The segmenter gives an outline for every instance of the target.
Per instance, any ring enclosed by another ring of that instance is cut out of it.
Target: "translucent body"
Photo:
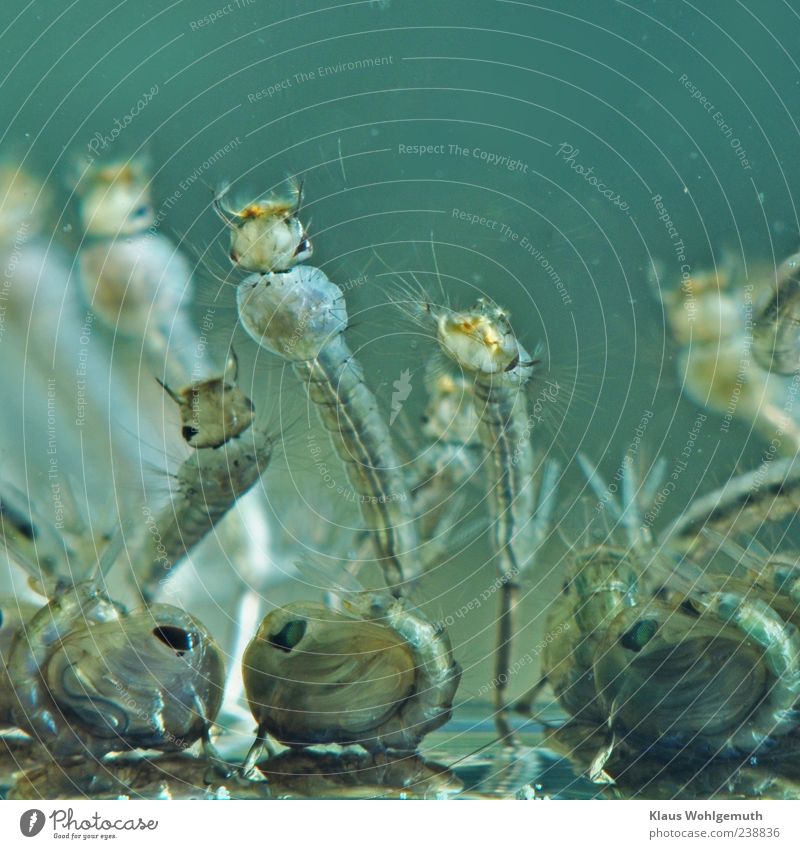
[[[106,420],[110,409],[115,423],[135,421],[137,404],[119,378],[118,362],[113,365],[99,351],[91,315],[78,296],[73,256],[60,244],[61,230],[54,230],[55,219],[50,192],[35,175],[0,159],[0,353],[4,366],[4,402],[0,411],[0,430],[4,434],[6,453],[2,471],[3,479],[25,489],[30,478],[50,472],[48,419],[54,412],[58,420],[59,469],[65,477],[85,478],[90,487],[104,485],[111,473],[109,460],[112,454],[115,474],[127,472],[147,451],[122,428],[108,428]],[[81,443],[93,446],[93,463],[81,463]],[[145,427],[140,435],[149,440],[153,434]]]
[[[695,602],[697,618],[655,602],[622,613],[609,630],[595,658],[594,671],[602,698],[619,732],[676,752],[693,751],[710,756],[739,757],[761,750],[798,727],[792,707],[800,694],[800,635],[764,602],[732,593],[717,593]]]
[[[263,200],[248,204],[237,210],[229,207],[223,202],[228,188],[223,188],[215,197],[215,208],[219,216],[230,229],[230,258],[235,265],[245,270],[264,273],[285,271],[311,257],[313,248],[305,229],[298,217],[301,200],[301,189],[297,189],[296,198],[289,201],[277,199]]]
[[[470,310],[454,311],[427,307],[435,321],[439,343],[443,351],[472,378],[471,391],[478,420],[478,432],[488,459],[488,489],[492,512],[492,531],[496,560],[502,583],[498,621],[498,649],[495,665],[495,696],[499,730],[505,735],[510,734],[503,718],[513,630],[513,610],[516,604],[521,573],[533,557],[535,543],[531,532],[535,530],[534,459],[524,386],[533,374],[533,360],[513,334],[506,312],[482,298]]]
[[[236,386],[237,362],[235,356],[231,356],[222,377],[193,382],[177,391],[165,386],[166,390],[179,406],[181,415],[183,437],[188,444],[195,448],[218,448],[229,440],[238,436],[249,428],[254,418],[254,406],[248,397]]]
[[[343,333],[347,326],[347,314],[341,290],[322,271],[306,266],[297,266],[284,274],[251,275],[239,286],[237,298],[240,321],[252,338],[262,346],[292,363],[319,415],[344,466],[371,534],[387,584],[395,595],[404,592],[403,584],[421,573],[417,536],[407,483],[389,431],[372,394],[364,382],[361,368],[346,344]]]
[[[55,757],[101,757],[109,752],[137,748],[153,748],[166,751],[181,750],[207,734],[221,703],[224,668],[223,655],[201,623],[177,608],[161,605],[127,614],[89,583],[61,592],[16,633],[8,654],[7,675],[11,687],[0,694],[0,715],[44,744]]]
[[[306,746],[324,742],[355,743],[370,751],[393,750],[414,751],[425,735],[448,721],[460,676],[447,635],[409,608],[403,601],[366,593],[352,598],[344,612],[335,612],[315,603],[299,602],[267,615],[244,656],[243,674],[250,707],[259,725],[259,736],[269,734],[290,746]]]
[[[709,532],[728,534],[751,534],[766,523],[779,522],[795,514],[800,506],[800,467],[792,457],[763,464],[756,469],[732,478],[719,488],[694,500],[661,536],[671,547],[690,552],[694,558],[700,558],[713,544]]]
[[[598,701],[593,666],[598,646],[613,621],[624,608],[634,605],[638,599],[639,577],[626,550],[607,547],[589,549],[574,556],[561,594],[548,613],[547,633],[552,636],[543,653],[543,671],[558,700],[569,714],[584,721],[603,723],[606,717],[606,709]]]

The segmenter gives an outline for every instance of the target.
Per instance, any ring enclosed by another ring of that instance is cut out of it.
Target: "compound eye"
[[[164,625],[153,629],[153,635],[163,643],[176,652],[178,656],[182,656],[185,652],[193,650],[197,644],[198,640],[196,635],[183,629],[174,626]]]
[[[269,645],[287,653],[291,652],[293,648],[297,646],[302,639],[307,629],[307,624],[305,620],[297,619],[288,622],[275,634],[268,638]]]
[[[198,435],[199,431],[198,429],[189,425],[187,425],[182,427],[182,435],[184,439],[187,443],[191,443],[193,438]]]
[[[629,629],[620,639],[620,643],[623,647],[635,652],[641,651],[644,647],[655,635],[658,629],[658,623],[654,620],[641,620]]]

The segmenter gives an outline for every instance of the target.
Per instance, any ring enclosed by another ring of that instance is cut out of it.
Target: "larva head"
[[[321,605],[301,602],[273,612],[264,619],[255,637],[246,650],[243,661],[243,677],[250,708],[260,728],[287,744],[304,746],[319,743],[360,743],[366,746],[396,714],[414,692],[416,662],[411,647],[392,629],[381,624],[332,611]]]
[[[194,382],[176,391],[165,386],[166,390],[179,406],[182,425],[182,434],[187,443],[194,448],[216,448],[238,436],[249,428],[254,418],[254,407],[252,402],[236,384],[238,365],[235,355],[231,354],[223,375],[217,378]]]
[[[663,298],[673,336],[679,344],[696,344],[711,343],[723,340],[742,331],[744,302],[742,293],[737,294],[730,285],[730,272],[722,267],[717,271],[700,272],[684,279],[679,289],[671,292]]]
[[[245,270],[262,273],[285,271],[311,257],[314,249],[305,229],[298,216],[301,200],[301,189],[298,188],[294,199],[270,199],[253,202],[238,209],[228,207],[224,202],[225,191],[220,192],[215,199],[214,206],[218,215],[230,229],[230,257],[233,264]]]
[[[155,222],[155,215],[150,192],[149,180],[142,164],[134,160],[120,163],[113,163],[89,169],[82,179],[77,189],[80,199],[80,212],[82,224],[86,233],[91,236],[106,237],[126,236],[143,232]]]
[[[470,374],[503,375],[521,381],[527,380],[532,370],[532,364],[528,355],[518,342],[511,328],[507,313],[499,307],[485,299],[480,299],[471,309],[460,311],[442,311],[437,320],[438,339],[443,349],[460,367]]]
[[[154,605],[110,621],[89,625],[80,619],[53,647],[42,672],[49,694],[69,723],[110,751],[132,748],[183,749],[202,736],[214,719],[220,707],[225,677],[223,654],[201,623],[183,611],[168,605]]]

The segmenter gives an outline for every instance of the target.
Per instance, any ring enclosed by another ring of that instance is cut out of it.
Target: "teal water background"
[[[638,0],[631,2],[491,2],[487,0],[399,0],[345,3],[196,0],[192,2],[5,1],[0,16],[0,150],[43,176],[57,193],[56,239],[74,246],[75,212],[66,187],[75,159],[95,151],[111,158],[148,153],[162,228],[195,250],[217,243],[215,262],[226,261],[208,187],[229,179],[245,198],[279,187],[288,175],[303,175],[316,262],[347,289],[352,343],[385,410],[402,369],[411,368],[413,389],[405,412],[412,434],[424,400],[422,374],[433,348],[387,304],[395,273],[412,273],[434,286],[434,254],[453,304],[466,304],[482,293],[509,307],[516,332],[530,349],[543,344],[544,372],[562,388],[532,433],[537,450],[564,463],[560,533],[567,542],[580,533],[588,494],[574,456],[585,451],[610,478],[644,416],[648,422],[639,458],[644,470],[659,455],[674,463],[686,446],[698,408],[682,396],[675,357],[651,280],[654,262],[666,289],[676,286],[683,264],[653,197],[669,212],[693,272],[721,261],[727,251],[749,263],[778,261],[797,249],[798,128],[800,77],[795,48],[800,32],[798,3]],[[305,425],[299,395],[283,387],[280,368],[237,333],[234,338],[256,401],[286,392],[300,409],[298,424],[286,426],[286,457],[266,482],[292,534],[305,532],[301,493],[314,501],[319,476],[304,446]],[[693,496],[758,463],[765,444],[737,423],[725,432],[712,414],[693,442],[692,457],[658,522],[674,517]],[[423,604],[437,616],[452,615],[494,578],[487,545],[476,528],[477,541],[447,570],[439,569],[423,584]],[[486,606],[454,621],[451,631],[465,673],[462,695],[476,694],[488,679],[494,611]],[[556,537],[526,588],[518,653],[530,653],[545,629],[543,612],[558,590],[563,542]],[[233,292],[222,290],[216,343],[221,349],[234,333]],[[198,315],[219,293],[211,273],[198,269]],[[519,694],[535,679],[535,661],[513,678],[512,691]],[[318,509],[343,522],[352,510],[320,498]],[[301,591],[281,585],[270,600],[276,603]]]

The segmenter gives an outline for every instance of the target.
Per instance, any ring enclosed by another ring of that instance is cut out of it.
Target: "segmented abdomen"
[[[380,414],[375,398],[366,386],[360,369],[341,335],[322,348],[316,359],[295,363],[295,371],[302,380],[340,459],[344,462],[348,478],[369,527],[388,584],[393,594],[402,594],[402,584],[417,577],[420,572],[418,545],[409,492],[400,462],[394,450],[388,429]]]
[[[533,496],[533,458],[525,399],[520,388],[504,386],[487,376],[475,380],[474,403],[479,419],[479,433],[487,455],[491,478],[489,490],[494,517],[493,532],[502,572],[514,584],[525,564],[526,532],[534,515]]]

